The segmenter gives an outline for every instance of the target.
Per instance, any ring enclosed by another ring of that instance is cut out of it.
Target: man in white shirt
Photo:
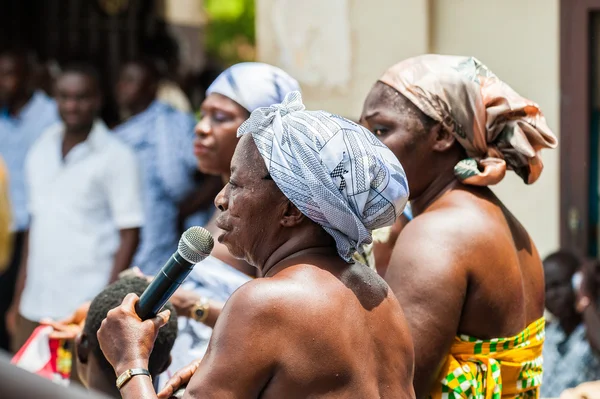
[[[26,183],[31,221],[26,243],[27,250],[22,263],[12,311],[18,311],[13,343],[13,351],[20,347],[43,318],[61,319],[70,314],[83,302],[90,300],[109,283],[117,279],[118,274],[129,266],[139,241],[139,232],[143,219],[140,178],[136,158],[132,151],[109,132],[103,122],[97,119],[101,104],[101,97],[97,78],[93,70],[83,66],[67,68],[56,83],[57,103],[62,122],[46,130],[31,149],[25,164]]]

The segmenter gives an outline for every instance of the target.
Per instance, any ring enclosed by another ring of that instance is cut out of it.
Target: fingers
[[[196,361],[191,364],[185,367],[177,372],[171,377],[162,390],[158,394],[159,399],[166,399],[173,395],[177,390],[188,383],[198,367],[200,362]]]
[[[68,331],[53,331],[49,336],[50,339],[72,340],[76,338],[80,331],[81,330],[72,330]]]
[[[180,385],[180,378],[179,378],[176,373],[166,384],[163,388],[157,395],[159,399],[167,399],[171,397],[176,390]]]
[[[157,316],[152,319],[150,319],[153,323],[157,331],[159,329],[168,323],[170,316],[170,311],[171,310],[167,309],[158,314]]]
[[[133,311],[135,314],[135,305],[139,299],[137,295],[133,293],[130,293],[125,296],[121,305],[121,306],[128,310]]]

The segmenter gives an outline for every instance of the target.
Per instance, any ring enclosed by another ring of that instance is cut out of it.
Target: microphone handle
[[[153,318],[158,314],[164,305],[177,289],[193,269],[195,265],[190,263],[184,259],[176,251],[169,259],[142,294],[135,307],[136,312],[142,320]]]

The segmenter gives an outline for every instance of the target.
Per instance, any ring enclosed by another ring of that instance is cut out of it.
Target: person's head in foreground
[[[382,278],[366,266],[352,261],[352,256],[358,247],[371,240],[371,231],[393,223],[403,210],[408,194],[407,182],[399,161],[371,132],[344,118],[321,111],[305,111],[299,92],[291,92],[281,104],[255,110],[239,130],[240,139],[231,162],[231,180],[214,201],[221,212],[216,223],[224,232],[219,238],[234,255],[257,267],[266,278],[257,278],[240,287],[228,300],[215,327],[207,353],[200,363],[174,377],[160,396],[165,397],[187,379],[186,397],[245,397],[249,398],[320,397],[414,397],[412,385],[413,355],[412,341],[398,301]],[[145,364],[143,356],[133,362],[125,358],[118,346],[149,348],[156,324],[139,322],[131,313],[135,298],[127,298],[117,312],[109,316],[99,333],[100,344],[119,375],[131,364]],[[120,391],[125,398],[132,398],[149,388],[148,378],[136,378]]]
[[[265,268],[275,252],[297,242],[307,247],[312,246],[337,248],[338,256],[348,263],[361,244],[370,243],[372,230],[392,224],[405,206],[409,188],[402,167],[389,149],[380,143],[372,133],[347,119],[321,111],[305,111],[299,92],[293,92],[280,104],[256,110],[240,128],[237,135],[241,138],[231,162],[230,181],[217,197],[215,203],[221,213],[216,223],[225,233],[218,239],[225,244],[233,255],[244,259],[256,267]]]
[[[199,168],[203,173],[215,175],[228,175],[231,161],[238,139],[236,134],[239,127],[255,109],[281,103],[287,94],[296,90],[300,90],[298,82],[281,69],[267,64],[255,62],[248,62],[234,65],[219,75],[206,91],[206,97],[201,106],[201,119],[195,128],[197,137],[194,144],[194,152],[198,159]]]
[[[580,269],[581,264],[579,258],[573,253],[566,251],[560,251],[552,254],[545,258],[543,262],[545,278],[545,297],[546,307],[551,314],[557,318],[563,329],[567,328],[569,334],[580,323],[581,317],[576,310],[576,291],[575,287],[577,282],[574,277]]]
[[[409,182],[411,207],[415,217],[398,235],[385,278],[401,303],[412,331],[415,348],[415,388],[417,396],[438,398],[448,394],[482,396],[501,394],[536,395],[541,381],[544,320],[544,283],[540,257],[528,233],[488,187],[501,182],[507,169],[513,171],[527,184],[535,183],[542,171],[541,149],[556,147],[557,142],[537,104],[519,95],[474,57],[434,55],[423,55],[403,61],[387,70],[371,90],[365,101],[361,122],[378,136],[402,162]],[[502,374],[487,366],[485,371],[470,358],[503,359]],[[527,366],[530,380],[525,381],[519,371]],[[514,338],[520,334],[533,337],[525,342]]]
[[[452,173],[458,180],[467,185],[486,186],[497,184],[502,180],[507,169],[512,170],[527,184],[532,184],[540,177],[543,166],[539,152],[545,148],[556,148],[557,140],[547,125],[538,104],[522,97],[497,77],[481,62],[472,57],[433,55],[425,55],[406,60],[391,67],[373,87],[366,99],[360,121],[374,133],[401,159],[406,171],[411,190],[411,199],[420,197],[437,178]]]
[[[123,278],[108,286],[94,298],[90,306],[83,330],[76,340],[76,365],[79,377],[86,388],[103,392],[118,397],[119,393],[116,387],[116,377],[113,369],[102,353],[98,342],[97,333],[108,312],[120,305],[127,294],[134,293],[140,296],[149,284],[147,279],[132,276]],[[165,309],[172,311],[168,323],[158,332],[149,362],[149,371],[153,379],[166,369],[171,361],[170,353],[177,335],[177,317],[171,304],[167,302]]]

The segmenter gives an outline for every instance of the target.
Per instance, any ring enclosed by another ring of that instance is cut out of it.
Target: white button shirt
[[[29,152],[25,165],[26,183],[31,219],[26,283],[20,305],[20,315],[35,322],[45,317],[60,319],[70,314],[82,303],[95,297],[108,283],[113,266],[114,256],[120,243],[119,230],[123,229],[141,227],[143,220],[141,190],[141,180],[135,155],[125,144],[111,134],[103,123],[97,121],[87,139],[73,148],[63,160],[62,155],[63,125],[59,124],[48,129],[38,140]]]

